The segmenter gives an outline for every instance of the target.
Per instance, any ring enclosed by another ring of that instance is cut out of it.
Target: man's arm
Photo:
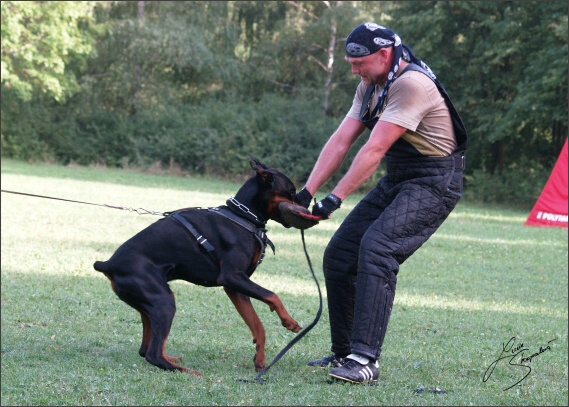
[[[346,117],[324,146],[314,167],[305,185],[306,190],[313,196],[324,183],[339,169],[349,150],[365,129],[365,126],[360,121]]]
[[[348,171],[333,190],[332,193],[343,201],[370,177],[377,168],[381,160],[387,151],[392,145],[406,130],[406,128],[387,122],[379,120],[372,131],[369,140],[362,147],[354,159]]]

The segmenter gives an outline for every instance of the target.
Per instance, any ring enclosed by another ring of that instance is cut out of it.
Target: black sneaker
[[[378,362],[369,362],[366,364],[362,364],[351,358],[346,358],[343,365],[335,368],[330,371],[330,376],[336,379],[353,383],[376,382],[379,374]]]
[[[330,365],[333,367],[339,367],[343,365],[346,361],[346,359],[347,358],[338,356],[335,354],[333,354],[320,359],[309,361],[307,365],[309,366],[313,366],[326,367]]]

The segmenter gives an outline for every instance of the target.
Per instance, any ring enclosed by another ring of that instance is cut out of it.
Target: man
[[[462,174],[467,134],[463,124],[446,93],[428,66],[418,59],[393,31],[373,23],[364,23],[355,28],[346,39],[346,60],[351,64],[353,73],[361,77],[351,109],[325,145],[304,187],[297,195],[296,200],[307,208],[318,190],[339,168],[350,148],[367,127],[372,130],[369,139],[358,152],[347,172],[328,196],[314,205],[312,213],[326,219],[375,171],[382,159],[386,160],[387,174],[353,209],[333,236],[324,253],[323,266],[327,291],[332,347],[332,355],[313,361],[309,365],[334,366],[329,375],[336,379],[357,383],[377,381],[378,375],[378,361],[393,303],[399,266],[435,232],[455,206],[462,194]]]

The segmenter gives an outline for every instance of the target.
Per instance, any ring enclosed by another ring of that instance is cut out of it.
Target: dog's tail
[[[107,262],[97,261],[93,264],[94,269],[100,272],[104,272],[103,273],[107,272],[107,266],[106,268]]]

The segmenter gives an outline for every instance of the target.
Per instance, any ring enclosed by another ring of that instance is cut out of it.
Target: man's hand
[[[297,193],[294,199],[295,202],[298,203],[307,209],[310,205],[311,201],[313,197],[308,191],[305,187],[298,193]]]
[[[329,219],[331,214],[337,209],[341,206],[341,199],[333,194],[329,194],[328,196],[314,205],[312,211],[312,215],[319,216],[323,219]]]

